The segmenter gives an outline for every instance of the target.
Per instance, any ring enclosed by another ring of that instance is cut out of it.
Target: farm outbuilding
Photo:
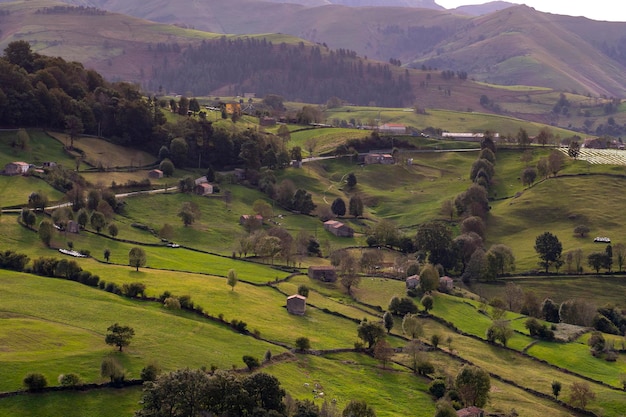
[[[287,309],[290,314],[301,315],[305,315],[306,305],[306,297],[301,295],[298,294],[287,297]]]
[[[413,289],[417,288],[420,284],[420,276],[418,275],[413,275],[408,277],[407,276],[405,283],[407,289]]]
[[[337,276],[335,267],[331,266],[310,266],[308,269],[308,276],[312,279],[314,279],[325,282],[334,282],[337,280]]]
[[[5,165],[4,171],[5,175],[23,175],[27,173],[31,165],[25,162],[18,161],[14,161],[16,162],[11,162]]]
[[[484,417],[484,410],[474,406],[470,406],[472,407],[469,407],[457,410],[457,416],[460,417]]]
[[[163,178],[163,171],[162,171],[158,169],[154,169],[148,172],[148,178],[153,179],[158,179]]]
[[[195,193],[202,196],[204,195],[208,195],[213,193],[213,187],[211,184],[207,183],[202,183],[195,186]]]
[[[324,223],[324,229],[339,237],[353,237],[354,233],[353,229],[341,222],[333,220],[329,220]]]
[[[439,283],[439,287],[438,288],[440,292],[446,292],[446,293],[452,290],[454,284],[453,279],[447,276],[442,276],[444,277],[440,277]]]
[[[365,155],[364,160],[365,165],[375,164],[394,164],[394,159],[391,154],[375,153],[370,153]]]

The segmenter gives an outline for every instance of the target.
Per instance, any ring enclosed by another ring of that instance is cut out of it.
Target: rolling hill
[[[114,0],[93,0],[97,7],[159,22],[176,24],[219,33],[251,34],[256,33],[286,33],[315,42],[325,43],[331,47],[349,49],[368,57],[385,61],[392,58],[413,64],[469,72],[475,79],[510,85],[520,84],[542,86],[591,94],[620,97],[625,94],[623,35],[626,23],[596,22],[588,19],[554,15],[540,12],[526,6],[514,6],[482,16],[471,17],[472,9],[452,11],[410,7],[348,7],[336,4],[316,6],[314,2],[308,5],[249,0],[209,3],[193,2],[189,0],[173,3],[163,0],[153,0],[149,2],[122,2]]]

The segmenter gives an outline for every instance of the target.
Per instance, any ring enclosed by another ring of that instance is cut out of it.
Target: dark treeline
[[[155,92],[160,85],[171,91],[191,92],[195,95],[204,95],[226,85],[231,85],[233,95],[252,90],[259,96],[270,94],[280,94],[286,98],[315,103],[325,103],[330,97],[337,96],[351,103],[365,105],[373,103],[383,106],[401,106],[411,103],[413,99],[408,73],[394,73],[388,64],[369,62],[359,59],[353,51],[341,50],[326,52],[319,46],[309,47],[301,43],[297,46],[282,44],[276,46],[264,39],[240,39],[230,40],[223,37],[215,41],[205,41],[199,46],[190,46],[184,50],[177,65],[166,60],[158,67],[153,68],[154,75],[149,88]]]
[[[104,80],[102,76],[93,70],[87,70],[79,63],[66,61],[61,58],[43,56],[32,52],[28,43],[24,41],[17,41],[9,44],[0,60],[0,125],[6,127],[29,126],[48,128],[67,131],[73,138],[83,133],[105,136],[120,144],[143,148],[154,152],[158,151],[161,142],[157,127],[165,122],[164,117],[154,103],[144,98],[136,86],[126,83],[110,83]]]
[[[106,11],[98,9],[94,7],[76,6],[55,6],[53,7],[47,7],[40,9],[38,9],[36,13],[41,14],[62,14],[85,15],[105,15]]]

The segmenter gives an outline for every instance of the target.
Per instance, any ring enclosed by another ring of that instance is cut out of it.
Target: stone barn
[[[408,277],[407,277],[405,282],[406,288],[407,289],[414,289],[420,286],[420,279],[419,275],[413,275]]]
[[[148,178],[153,179],[158,179],[163,178],[163,174],[164,175],[162,171],[158,169],[154,169],[148,172]]]
[[[4,173],[7,175],[23,175],[27,173],[30,167],[29,163],[18,161],[14,162],[11,162],[5,165]]]
[[[287,309],[290,314],[299,315],[304,315],[306,307],[306,297],[301,295],[298,294],[287,297]]]
[[[337,280],[337,276],[335,267],[331,266],[310,266],[308,269],[308,276],[312,279],[314,279],[325,282],[334,282]]]

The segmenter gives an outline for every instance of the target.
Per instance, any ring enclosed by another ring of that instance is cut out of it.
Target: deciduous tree
[[[129,326],[123,326],[116,323],[107,328],[107,333],[105,337],[105,342],[110,345],[118,346],[120,353],[123,349],[123,347],[128,346],[135,334],[135,332],[133,328]]]
[[[133,247],[129,252],[129,265],[135,267],[137,272],[139,268],[146,265],[147,258],[145,252],[142,248],[138,247]]]
[[[228,271],[228,275],[227,280],[229,286],[231,286],[231,291],[234,291],[234,287],[235,287],[238,281],[238,277],[236,272],[233,268]]]
[[[471,366],[463,366],[456,376],[455,382],[459,395],[465,406],[472,406],[483,407],[487,402],[491,385],[490,384],[490,378],[487,372],[483,369]]]
[[[560,261],[562,249],[562,244],[556,236],[549,232],[545,232],[537,237],[535,244],[535,250],[538,254],[540,259],[539,265],[545,268],[545,272],[547,273],[550,266]]]

